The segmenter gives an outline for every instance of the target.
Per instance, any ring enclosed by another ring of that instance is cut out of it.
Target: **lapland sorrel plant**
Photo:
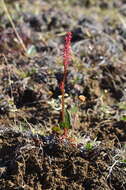
[[[65,110],[65,104],[64,100],[65,96],[64,98],[65,94],[65,84],[67,76],[67,70],[71,57],[71,44],[72,34],[71,32],[67,32],[65,39],[65,41],[63,53],[63,63],[64,69],[63,78],[61,82],[60,83],[60,89],[62,97],[61,102],[61,107],[62,105],[61,112],[61,119],[60,126],[64,128],[64,134],[66,137],[67,133],[67,128],[69,128],[69,126],[68,121],[69,123],[68,117],[69,117],[67,113],[67,110]]]

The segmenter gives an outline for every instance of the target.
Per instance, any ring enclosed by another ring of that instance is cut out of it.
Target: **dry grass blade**
[[[23,41],[18,33],[14,23],[12,19],[11,15],[8,10],[8,9],[4,0],[2,0],[2,6],[10,22],[17,37],[17,38],[21,45],[25,53],[27,52],[27,48],[26,48],[24,43],[23,42]]]

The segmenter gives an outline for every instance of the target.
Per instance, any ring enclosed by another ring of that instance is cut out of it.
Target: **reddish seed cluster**
[[[62,96],[61,105],[62,103],[61,116],[62,118],[61,119],[64,124],[65,124],[64,127],[64,134],[65,138],[67,135],[67,131],[65,121],[65,100],[64,102],[65,96],[65,85],[67,74],[67,66],[69,63],[71,56],[71,44],[72,34],[71,32],[67,32],[65,39],[64,51],[63,54],[64,52],[63,57],[63,62],[64,68],[63,79],[60,83],[59,85],[61,92]]]
[[[64,58],[63,62],[64,66],[67,66],[70,60],[71,56],[71,45],[72,33],[71,32],[67,32],[67,34],[65,38],[64,52],[63,58]]]

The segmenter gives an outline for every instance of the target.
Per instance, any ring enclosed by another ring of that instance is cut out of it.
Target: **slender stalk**
[[[65,112],[65,107],[64,103],[65,97],[64,98],[65,94],[65,90],[63,88],[61,91],[62,96],[61,103],[62,108],[61,113],[62,122],[66,121],[65,120],[65,116],[64,118]]]
[[[67,74],[67,66],[68,66],[71,55],[70,49],[71,47],[70,48],[71,44],[71,40],[72,36],[71,32],[68,32],[65,38],[64,52],[63,59],[64,71],[63,76],[63,80],[61,81],[60,88],[62,97],[61,102],[62,109],[61,110],[61,117],[63,124],[65,121],[65,86]],[[67,129],[64,125],[64,136],[68,135],[67,134]]]
[[[61,99],[62,103],[61,101],[62,107],[62,111],[61,112],[62,118],[62,122],[65,122],[65,85],[67,72],[67,68],[64,64],[64,71],[62,85],[61,91],[62,97],[62,101]]]

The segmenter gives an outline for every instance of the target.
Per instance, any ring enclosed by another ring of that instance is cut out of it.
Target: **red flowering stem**
[[[65,110],[64,100],[65,98],[64,99],[65,91],[65,90],[63,86],[64,86],[64,81],[63,83],[64,79],[61,83],[61,96],[62,94],[61,104],[62,108],[61,109],[61,118],[63,123],[65,121],[65,117],[64,116],[65,114],[64,115]]]
[[[71,56],[71,44],[72,34],[73,33],[69,32],[66,34],[65,41],[64,50],[63,59],[64,71],[63,75],[63,79],[60,85],[61,95],[62,93],[62,98],[61,102],[62,106],[61,114],[62,122],[65,122],[65,105],[64,101],[65,89],[65,85],[67,74],[67,67],[69,63]],[[66,134],[66,128],[64,128],[64,134]]]

